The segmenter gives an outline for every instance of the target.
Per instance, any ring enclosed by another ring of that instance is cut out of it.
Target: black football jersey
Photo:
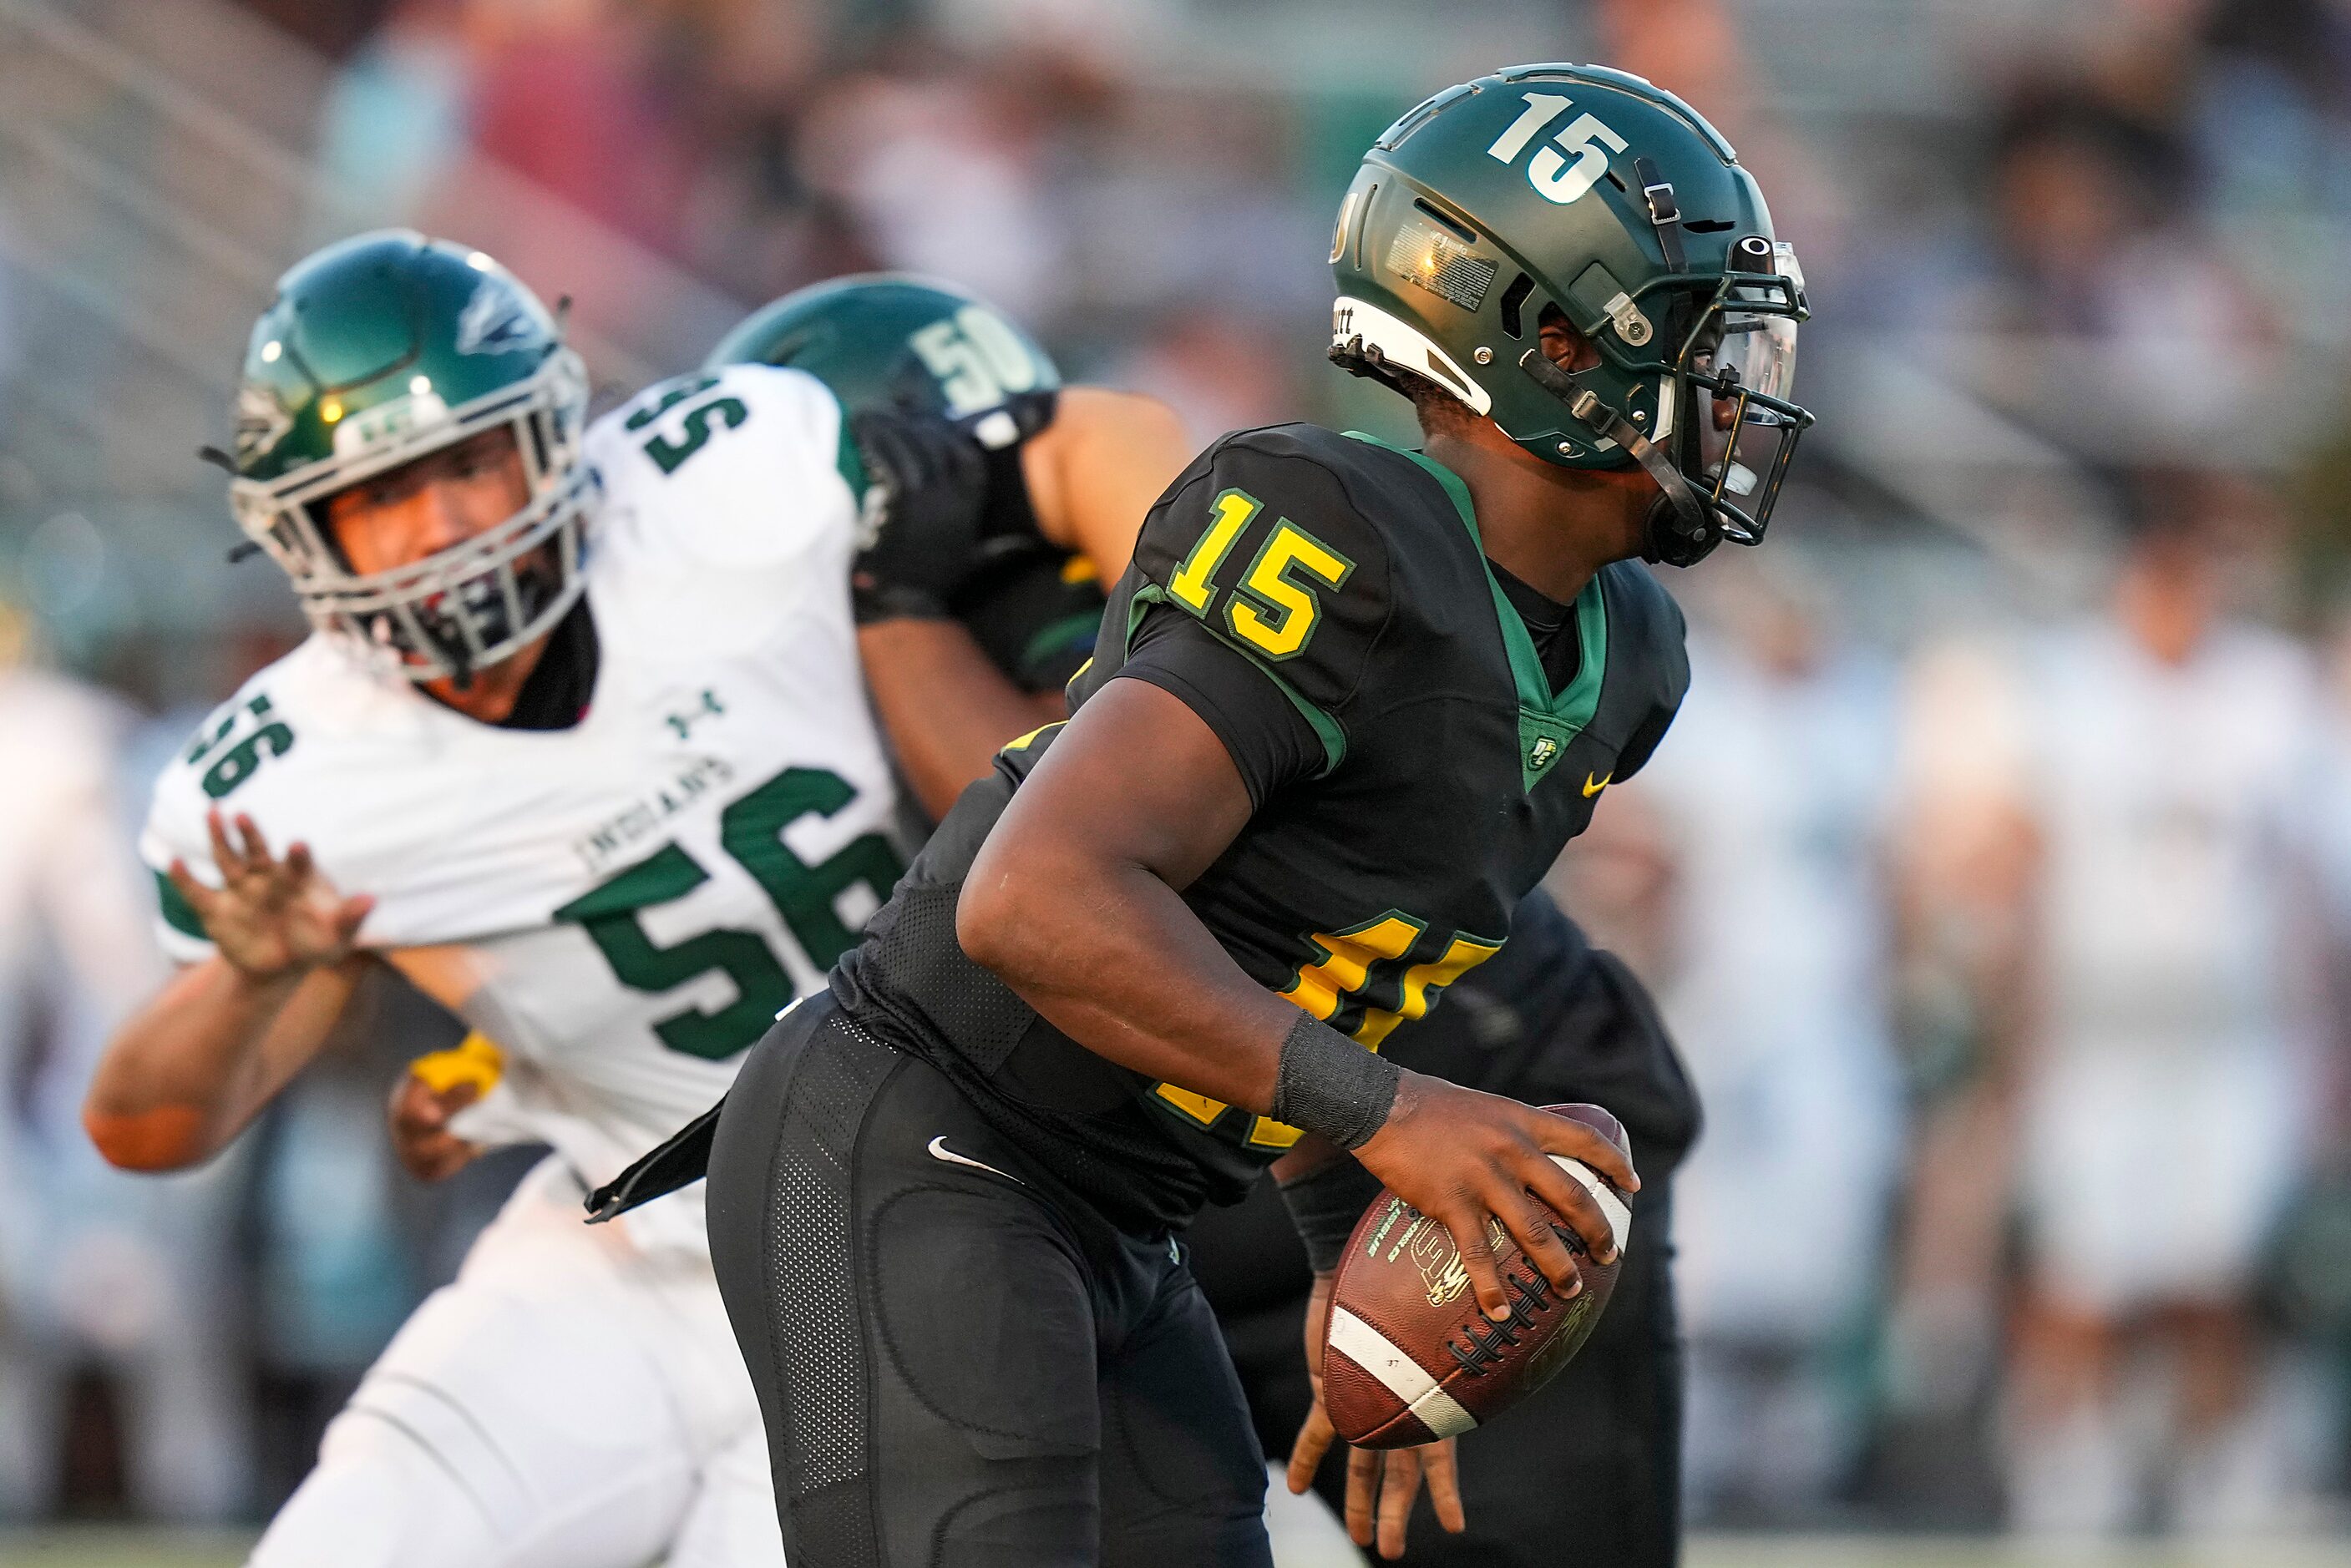
[[[1072,710],[1121,675],[1155,680],[1202,709],[1191,684],[1163,670],[1152,649],[1176,633],[1244,662],[1311,729],[1315,755],[1267,786],[1242,834],[1182,896],[1246,973],[1372,1049],[1433,1005],[1447,985],[1500,950],[1515,907],[1590,817],[1604,789],[1645,763],[1676,711],[1687,680],[1680,612],[1644,566],[1620,562],[1600,572],[1573,603],[1574,677],[1554,691],[1533,638],[1484,558],[1467,487],[1425,455],[1303,424],[1236,432],[1199,456],[1155,507],[1104,612],[1092,660],[1070,685]],[[1074,1044],[962,952],[954,935],[955,902],[978,845],[1060,727],[1050,726],[1005,748],[992,776],[970,786],[834,977],[845,1010],[953,1076],[1005,1133],[1127,1224],[1179,1225],[1204,1201],[1229,1201],[1301,1135],[1294,1127],[1118,1066]],[[1238,750],[1224,714],[1201,713]]]

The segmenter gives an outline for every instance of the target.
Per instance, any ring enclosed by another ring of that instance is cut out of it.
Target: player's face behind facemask
[[[352,572],[366,576],[410,566],[491,531],[522,509],[531,498],[528,479],[511,428],[482,431],[463,441],[348,487],[327,498],[321,508],[334,546]]]
[[[236,400],[233,451],[216,454],[231,471],[230,501],[240,527],[286,571],[307,617],[319,631],[372,651],[389,674],[463,692],[475,676],[538,646],[577,599],[595,479],[580,456],[589,392],[583,364],[563,342],[560,318],[486,254],[403,231],[376,231],[327,246],[289,268],[251,334]],[[493,527],[481,520],[493,495],[507,508]],[[418,542],[427,535],[449,541],[432,550]],[[435,462],[462,450],[455,467]],[[361,526],[360,512],[385,514]]]
[[[567,577],[559,538],[505,540],[532,501],[533,483],[513,425],[486,430],[333,493],[317,504],[314,514],[341,567],[358,579],[380,583],[410,582],[401,607],[427,647],[455,651],[466,646],[461,627],[472,628],[476,643],[497,652],[486,663],[493,667],[538,644],[538,638],[516,639],[516,628],[544,616]],[[459,700],[473,687],[475,668],[463,661],[444,679],[430,671],[413,671]],[[381,639],[407,665],[420,662],[417,652]],[[448,569],[456,564],[489,569]]]

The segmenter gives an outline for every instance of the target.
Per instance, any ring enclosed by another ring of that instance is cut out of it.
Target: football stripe
[[[1612,1238],[1620,1253],[1625,1246],[1630,1228],[1629,1209],[1610,1186],[1583,1163],[1569,1158],[1552,1155],[1552,1161],[1587,1189],[1610,1223]]]
[[[1477,1420],[1416,1362],[1373,1326],[1347,1310],[1334,1305],[1330,1312],[1329,1345],[1375,1378],[1437,1438],[1455,1437],[1476,1428]]]

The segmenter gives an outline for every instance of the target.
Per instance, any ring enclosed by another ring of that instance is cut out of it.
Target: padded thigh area
[[[1094,1319],[1086,1286],[1056,1231],[1034,1203],[1011,1192],[974,1192],[925,1184],[897,1192],[874,1207],[867,1221],[867,1244],[873,1261],[875,1316],[892,1366],[912,1397],[965,1433],[976,1452],[987,1460],[1092,1453],[1101,1441],[1094,1393]]]
[[[1101,1559],[1103,1568],[1151,1568],[1163,1563],[1270,1564],[1262,1510],[1266,1478],[1263,1456],[1249,1421],[1242,1389],[1207,1301],[1186,1270],[1170,1272],[1147,1318],[1126,1338],[1101,1380],[1105,1434],[1101,1482],[1105,1525]]]
[[[711,1167],[714,1254],[732,1316],[761,1387],[793,1568],[1092,1568],[1103,1563],[1178,1563],[1207,1568],[1265,1568],[1261,1462],[1211,1317],[1165,1239],[1125,1236],[1039,1168],[931,1065],[893,1050],[857,1024],[822,1012],[789,1020],[746,1068],[721,1122]]]

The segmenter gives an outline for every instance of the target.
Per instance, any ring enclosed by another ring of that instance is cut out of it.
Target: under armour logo
[[[674,731],[681,742],[689,740],[692,726],[705,717],[724,714],[725,709],[711,689],[704,689],[699,695],[699,706],[682,713],[666,714],[665,722]]]

